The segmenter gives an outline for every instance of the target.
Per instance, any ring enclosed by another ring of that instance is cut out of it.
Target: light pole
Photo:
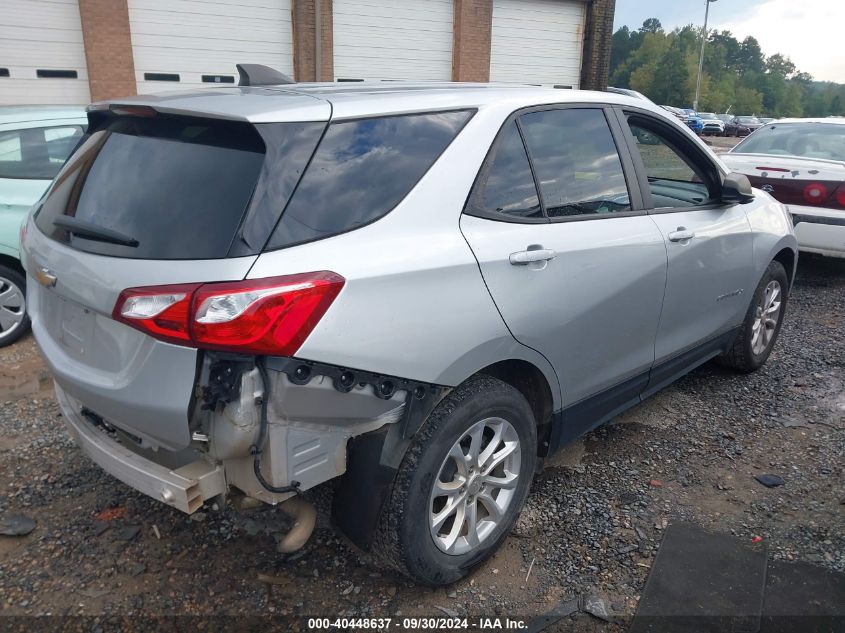
[[[698,111],[703,65],[705,45],[707,40],[707,28],[709,13],[709,6],[711,2],[715,2],[718,0],[706,0],[706,7],[703,33],[698,70],[695,96],[693,106],[693,110]]]

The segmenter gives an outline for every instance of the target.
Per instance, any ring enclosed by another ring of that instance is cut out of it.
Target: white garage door
[[[492,21],[490,81],[571,86],[576,89],[579,85],[585,20],[586,4],[583,0],[494,0]]]
[[[454,0],[419,0],[398,2],[394,0],[333,0],[333,30],[334,74],[337,79],[354,79],[377,80],[381,79],[452,80],[452,51]]]
[[[80,17],[77,0],[2,0],[0,16],[0,105],[19,104],[88,104],[90,97]]]
[[[138,93],[206,87],[218,83],[235,86],[238,80],[235,65],[239,63],[265,64],[291,76],[293,72],[291,13],[291,0],[129,0],[128,7]]]

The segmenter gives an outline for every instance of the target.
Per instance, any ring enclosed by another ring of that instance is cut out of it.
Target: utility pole
[[[705,48],[707,37],[707,29],[709,14],[709,6],[711,2],[715,2],[718,0],[706,0],[706,5],[704,26],[702,40],[698,70],[695,96],[693,104],[693,110],[698,111],[699,104],[701,83]]]

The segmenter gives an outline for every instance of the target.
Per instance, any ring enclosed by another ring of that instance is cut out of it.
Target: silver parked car
[[[306,528],[279,544],[284,552],[301,545],[313,521],[299,494],[336,477],[333,521],[351,540],[422,583],[445,585],[466,575],[501,545],[518,516],[540,461],[570,440],[596,427],[715,356],[744,372],[764,364],[777,338],[796,264],[797,244],[784,206],[732,173],[684,125],[660,108],[628,96],[530,87],[394,83],[257,86],[135,97],[93,106],[87,139],[70,159],[28,222],[23,241],[33,330],[56,379],[57,396],[72,436],[95,462],[127,484],[189,514],[220,494],[236,495],[289,508]]]

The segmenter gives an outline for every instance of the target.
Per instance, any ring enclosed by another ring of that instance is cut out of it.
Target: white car
[[[833,257],[845,257],[845,119],[826,118],[822,119],[783,119],[767,125],[745,139],[722,158],[731,169],[748,176],[754,186],[765,191],[789,207],[801,250]]]
[[[720,136],[724,135],[725,128],[725,124],[715,113],[699,112],[699,117],[701,118],[704,125],[702,135],[716,135]]]

